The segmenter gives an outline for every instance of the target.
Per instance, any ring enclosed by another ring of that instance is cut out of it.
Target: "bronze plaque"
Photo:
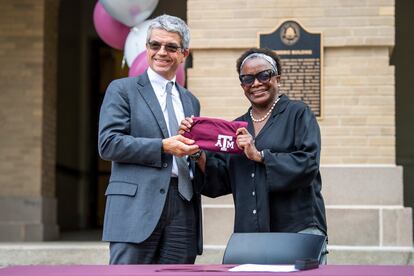
[[[281,86],[281,92],[286,94],[292,99],[301,100],[308,104],[317,117],[322,117],[322,111],[321,102],[322,94],[322,70],[323,66],[322,59],[323,55],[322,38],[321,33],[312,33],[308,32],[297,22],[293,20],[289,20],[282,23],[274,32],[266,34],[259,33],[259,47],[274,50],[279,56],[281,60],[282,71]]]

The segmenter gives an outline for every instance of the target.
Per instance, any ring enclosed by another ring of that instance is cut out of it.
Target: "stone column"
[[[9,1],[1,0],[0,5],[0,65],[0,85],[1,89],[0,102],[0,177],[0,241],[37,241],[55,239],[58,235],[58,227],[56,223],[55,172],[55,144],[56,98],[57,28],[58,0],[19,0]]]

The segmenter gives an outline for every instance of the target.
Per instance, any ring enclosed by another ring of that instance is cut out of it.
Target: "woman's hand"
[[[252,135],[249,133],[247,129],[243,127],[244,128],[239,128],[236,132],[237,138],[236,142],[237,142],[238,147],[242,149],[248,159],[258,162],[261,162],[261,157],[260,152],[256,149]]]
[[[182,135],[186,132],[189,132],[192,126],[193,121],[192,118],[188,117],[186,117],[186,118],[182,120],[180,125],[179,128],[178,133]]]

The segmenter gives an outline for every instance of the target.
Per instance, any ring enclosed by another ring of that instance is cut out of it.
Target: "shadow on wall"
[[[413,84],[412,80],[414,59],[414,38],[412,35],[414,23],[414,19],[412,15],[414,8],[414,2],[410,1],[400,1],[396,0],[395,5],[396,45],[390,62],[395,66],[396,94],[396,156],[397,164],[403,166],[404,172],[404,206],[414,208],[414,130],[412,120],[414,113],[412,106],[414,102]],[[413,213],[413,222],[414,220],[414,211]]]

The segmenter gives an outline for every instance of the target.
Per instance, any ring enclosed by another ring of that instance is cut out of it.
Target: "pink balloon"
[[[179,65],[176,75],[176,81],[182,86],[184,86],[185,82],[185,72],[184,65],[183,63]]]
[[[147,58],[147,54],[146,51],[143,51],[135,58],[129,70],[128,74],[130,77],[137,76],[145,72],[149,66]],[[182,86],[184,86],[185,82],[185,73],[184,64],[180,64],[176,73],[176,81]]]
[[[129,27],[112,18],[100,2],[97,2],[94,9],[93,16],[94,25],[98,35],[105,43],[112,47],[116,49],[123,50],[126,39],[129,33]]]
[[[129,70],[128,74],[130,77],[137,76],[145,72],[149,65],[147,59],[147,55],[146,51],[143,51],[135,58]]]

